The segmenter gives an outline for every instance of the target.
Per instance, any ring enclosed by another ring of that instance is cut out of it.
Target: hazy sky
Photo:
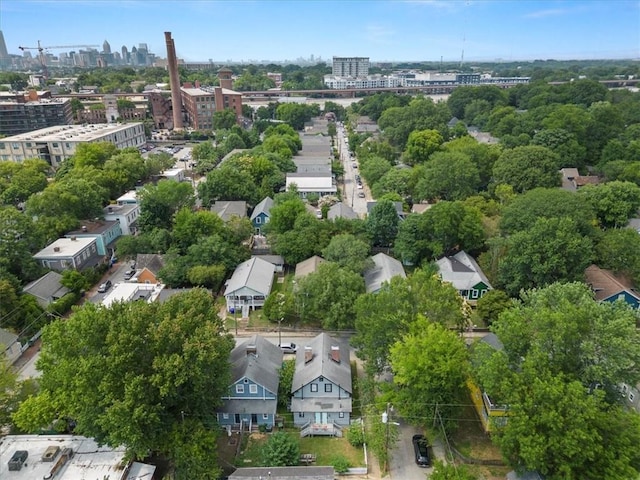
[[[263,1],[199,0],[0,0],[0,25],[10,54],[22,54],[18,46],[36,46],[39,39],[43,46],[98,44],[101,51],[104,39],[109,41],[112,51],[147,43],[151,52],[166,58],[163,32],[172,31],[178,56],[188,61],[294,60],[300,57],[367,56],[373,61],[389,60],[460,61],[464,49],[464,60],[473,61],[552,59],[623,58],[640,58],[640,0],[564,0],[542,1],[508,0],[306,0]],[[65,49],[50,50],[55,55]]]

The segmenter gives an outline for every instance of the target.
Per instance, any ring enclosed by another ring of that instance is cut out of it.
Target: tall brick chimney
[[[218,72],[218,76],[220,87],[226,89],[232,90],[233,83],[232,76],[233,72],[230,68],[222,67]]]
[[[167,57],[170,80],[171,96],[173,115],[173,122],[174,130],[180,130],[184,128],[182,117],[182,107],[180,85],[177,60],[174,41],[171,36],[171,32],[164,32],[167,51]]]

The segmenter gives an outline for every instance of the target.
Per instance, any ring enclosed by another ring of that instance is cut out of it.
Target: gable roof
[[[441,277],[444,282],[450,283],[458,290],[469,290],[480,282],[482,282],[490,288],[492,288],[487,278],[478,265],[475,260],[464,251],[460,251],[455,256],[446,256],[440,259],[436,262]]]
[[[40,304],[48,305],[53,298],[60,298],[70,291],[69,289],[61,284],[62,275],[53,271],[51,271],[41,277],[25,286],[23,290],[24,292],[34,296]]]
[[[270,209],[274,206],[274,201],[270,197],[266,197],[256,205],[251,215],[250,220],[254,220],[257,216],[263,213],[269,217]]]
[[[379,253],[371,257],[375,265],[364,272],[365,285],[367,293],[376,292],[381,288],[383,283],[389,281],[396,276],[401,276],[402,278],[406,278],[406,274],[400,261],[383,253]]]
[[[309,341],[303,346],[299,346],[296,356],[296,368],[294,374],[292,385],[292,392],[297,391],[305,385],[319,377],[322,376],[352,394],[352,383],[350,359],[350,351],[348,342],[343,340],[332,337],[325,333],[321,333]],[[335,361],[331,359],[332,347],[338,347],[340,362]],[[310,361],[305,362],[306,348],[310,346],[313,357]]]
[[[227,295],[244,287],[249,288],[266,296],[270,293],[273,281],[273,277],[275,272],[275,266],[271,263],[256,257],[253,257],[237,266],[231,278],[228,280],[224,295]]]
[[[244,201],[216,201],[211,207],[211,211],[215,212],[222,220],[227,221],[231,219],[231,217],[236,216],[240,218],[245,218],[247,215],[247,203]]]
[[[141,270],[145,268],[151,272],[156,276],[164,266],[165,262],[163,256],[158,254],[137,254],[136,259],[136,269]]]
[[[253,335],[231,351],[230,358],[232,378],[233,383],[245,377],[256,383],[261,385],[271,392],[277,395],[278,391],[279,377],[279,370],[282,364],[283,358],[283,354],[280,348],[263,337],[258,335]],[[255,347],[255,353],[248,353],[248,347]]]
[[[355,211],[351,207],[346,204],[342,202],[338,202],[331,207],[330,208],[327,214],[328,219],[342,218],[351,219],[355,219],[359,218]]]
[[[267,254],[263,255],[252,255],[252,258],[259,258],[273,264],[273,265],[278,266],[283,266],[285,263],[284,258],[280,255],[272,255]]]
[[[295,274],[295,278],[300,278],[315,272],[321,264],[327,261],[319,256],[315,255],[305,260],[300,262],[296,265]]]
[[[623,291],[625,291],[635,298],[640,302],[640,296],[633,288],[631,282],[620,277],[615,276],[611,271],[603,269],[595,265],[590,265],[585,271],[585,277],[586,283],[590,285],[594,292],[596,300],[604,300]]]

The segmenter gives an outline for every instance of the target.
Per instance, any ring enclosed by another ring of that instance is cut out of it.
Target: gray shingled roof
[[[34,281],[24,287],[23,291],[36,297],[40,305],[47,306],[54,298],[60,298],[70,291],[69,289],[61,284],[62,275],[56,272],[51,271]]]
[[[155,254],[137,254],[136,259],[136,269],[141,270],[145,268],[152,272],[155,276],[163,268],[165,263],[163,255]]]
[[[305,260],[300,262],[296,265],[295,274],[295,278],[300,278],[310,274],[316,272],[320,264],[321,264],[327,261],[319,256],[315,255]]]
[[[230,355],[232,378],[233,382],[245,377],[263,386],[273,393],[277,395],[278,391],[279,377],[279,370],[282,364],[283,358],[283,354],[280,348],[263,337],[258,335],[254,335],[234,348]],[[247,348],[250,346],[255,346],[256,354],[247,354]]]
[[[322,376],[339,386],[351,394],[352,390],[352,383],[350,359],[350,349],[347,341],[329,336],[325,333],[322,333],[303,345],[300,345],[296,354],[296,367],[292,384],[292,393],[319,377]],[[340,363],[331,359],[331,346],[338,346],[340,353]],[[313,359],[305,364],[305,347],[311,347],[313,354]],[[330,401],[330,399],[323,397],[323,401]]]
[[[341,202],[339,202],[331,206],[327,214],[327,218],[332,220],[336,218],[355,219],[359,218],[355,211],[349,206]]]
[[[383,253],[379,253],[371,257],[374,263],[374,266],[366,270],[364,274],[365,286],[368,293],[379,291],[384,282],[389,282],[394,276],[401,276],[402,278],[406,278],[406,274],[402,265],[399,261]]]
[[[10,348],[18,339],[18,335],[15,334],[7,330],[0,328],[0,353],[2,353]]]
[[[275,265],[256,257],[254,257],[238,265],[232,276],[227,283],[224,295],[230,294],[244,287],[249,288],[257,292],[267,296],[271,291],[275,269]]]
[[[251,215],[250,219],[253,221],[260,213],[264,213],[268,216],[271,208],[273,207],[274,201],[270,197],[266,197],[256,205]]]
[[[230,220],[234,216],[241,218],[246,218],[247,214],[247,203],[244,201],[216,201],[211,207],[211,211],[217,213],[220,218],[225,221]]]
[[[457,290],[469,290],[480,282],[484,283],[490,288],[492,288],[487,278],[474,259],[463,251],[461,251],[451,257],[443,257],[436,262],[442,279],[445,282],[451,283]]]

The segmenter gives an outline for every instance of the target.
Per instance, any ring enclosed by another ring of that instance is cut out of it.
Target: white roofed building
[[[97,265],[102,259],[98,252],[96,238],[90,237],[72,237],[68,238],[60,238],[34,255],[33,258],[39,262],[43,267],[59,271],[71,269],[80,270]]]
[[[379,253],[369,258],[373,260],[374,265],[364,272],[365,287],[367,293],[375,293],[379,291],[385,282],[389,282],[393,277],[398,276],[406,279],[406,274],[402,265],[398,260],[383,253]]]
[[[334,195],[337,191],[335,180],[331,174],[332,173],[287,173],[286,178],[286,190],[289,191],[292,186],[295,185],[300,196],[306,198],[308,194],[313,193],[321,196],[330,195]]]

